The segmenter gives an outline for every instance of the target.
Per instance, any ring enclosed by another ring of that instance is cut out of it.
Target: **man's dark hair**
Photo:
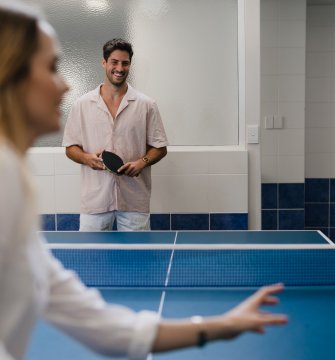
[[[115,38],[113,39],[108,41],[104,44],[103,49],[103,56],[106,61],[107,61],[111,53],[116,50],[119,50],[128,52],[130,61],[131,61],[133,54],[132,45],[124,40],[119,38]]]

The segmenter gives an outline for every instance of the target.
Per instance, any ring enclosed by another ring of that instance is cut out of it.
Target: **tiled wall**
[[[335,68],[335,6],[329,5],[325,6],[307,6],[306,43],[306,123],[305,170],[305,228],[310,229],[320,229],[333,240],[335,240],[335,164]]]
[[[281,229],[287,226],[321,230],[334,240],[335,212],[334,203],[335,154],[335,6],[308,6],[305,11],[305,1],[261,0],[262,76],[262,117],[277,111],[280,116],[282,112],[281,91],[282,73],[286,73],[285,77],[290,76],[292,87],[296,91],[299,84],[298,74],[303,75],[306,63],[306,114],[304,114],[303,101],[296,102],[297,96],[301,97],[303,93],[300,89],[295,95],[290,91],[285,94],[289,111],[284,113],[284,129],[295,122],[296,134],[291,133],[291,144],[282,140],[282,129],[262,129],[262,212],[263,228]],[[291,23],[284,29],[282,9],[291,8]],[[284,151],[288,159],[292,157],[292,166],[282,167]],[[302,51],[306,32],[306,61]],[[289,58],[288,54],[296,53],[295,61]],[[290,192],[295,192],[294,206]],[[300,153],[302,162],[295,162]],[[306,11],[306,31],[303,24]],[[303,130],[305,134],[305,149],[301,152],[304,147]],[[285,41],[284,32],[289,33]],[[285,206],[289,203],[289,209]]]
[[[306,178],[315,179],[331,179],[335,178],[335,5],[331,6],[308,6],[307,11],[306,62]]]
[[[151,230],[159,230],[163,231],[168,230],[248,230],[248,214],[224,214],[220,213],[208,214],[198,214],[150,214]],[[41,219],[42,229],[46,231],[77,231],[79,228],[79,214],[42,214]],[[115,224],[113,230],[117,229]]]
[[[305,185],[302,183],[274,183],[270,184],[262,184],[262,230],[297,230],[304,229],[305,225],[305,205],[304,201],[305,195]]]
[[[304,183],[305,175],[305,147],[305,61],[306,15],[306,0],[261,0],[261,26],[260,30],[261,40],[261,149],[262,183],[278,183],[289,184]],[[282,120],[282,127],[265,128],[265,118],[274,118]]]
[[[154,166],[152,175],[151,224],[153,230],[190,230],[248,229],[248,203],[247,199],[248,179],[248,151],[235,149],[231,150],[215,148],[193,148],[177,148],[169,147],[168,156]],[[48,230],[78,230],[79,222],[80,176],[80,165],[73,162],[66,157],[63,148],[32,148],[29,153],[30,166],[34,174],[37,187],[39,202],[39,211],[43,216],[43,229]]]
[[[291,1],[285,0],[261,0],[261,143],[262,181],[262,229],[282,230],[287,229],[304,229],[305,225],[305,87],[306,15],[306,0],[300,0]],[[266,119],[272,119],[272,123]]]
[[[326,179],[317,178],[313,179],[306,179],[305,184],[262,184],[262,229],[267,230],[284,230],[289,229],[294,230],[307,229],[320,230],[331,239],[335,241],[335,179]]]
[[[319,179],[306,179],[305,202],[305,225],[306,229],[318,229],[322,231],[333,240],[335,240],[335,179]]]

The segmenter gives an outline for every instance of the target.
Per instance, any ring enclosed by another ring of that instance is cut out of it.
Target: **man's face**
[[[103,59],[102,64],[106,72],[106,76],[111,84],[117,87],[121,87],[125,83],[129,73],[130,65],[131,64],[128,52],[120,50],[116,50],[112,52],[107,60]]]

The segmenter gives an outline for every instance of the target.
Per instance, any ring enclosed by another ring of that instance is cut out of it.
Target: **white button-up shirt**
[[[167,146],[167,139],[157,105],[152,99],[137,91],[128,84],[128,89],[121,102],[114,120],[100,94],[100,87],[84,95],[76,101],[71,110],[64,131],[63,146],[79,145],[87,153],[99,153],[105,150],[112,151],[121,157],[124,163],[142,158],[146,154],[147,145],[158,148]],[[87,166],[82,166],[81,171],[82,176],[81,191],[81,212],[89,214],[101,213],[115,210],[135,212],[149,212],[151,188],[151,167],[145,167],[138,177],[118,176],[106,171],[96,171]]]
[[[151,347],[155,337],[159,320],[158,314],[149,311],[135,312],[126,307],[106,304],[96,290],[86,288],[73,272],[67,270],[53,257],[37,234],[37,224],[34,206],[34,196],[30,182],[23,160],[7,145],[0,142],[0,286],[0,360],[18,360],[23,358],[34,325],[39,318],[43,318],[94,350],[110,356],[126,356],[130,359],[145,359]]]

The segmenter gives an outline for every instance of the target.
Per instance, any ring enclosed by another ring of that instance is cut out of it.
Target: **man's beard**
[[[111,74],[106,73],[108,79],[110,83],[116,87],[122,87],[126,82],[128,76],[126,74],[124,77],[122,81],[117,81],[116,83],[113,79],[113,74],[109,75]]]

